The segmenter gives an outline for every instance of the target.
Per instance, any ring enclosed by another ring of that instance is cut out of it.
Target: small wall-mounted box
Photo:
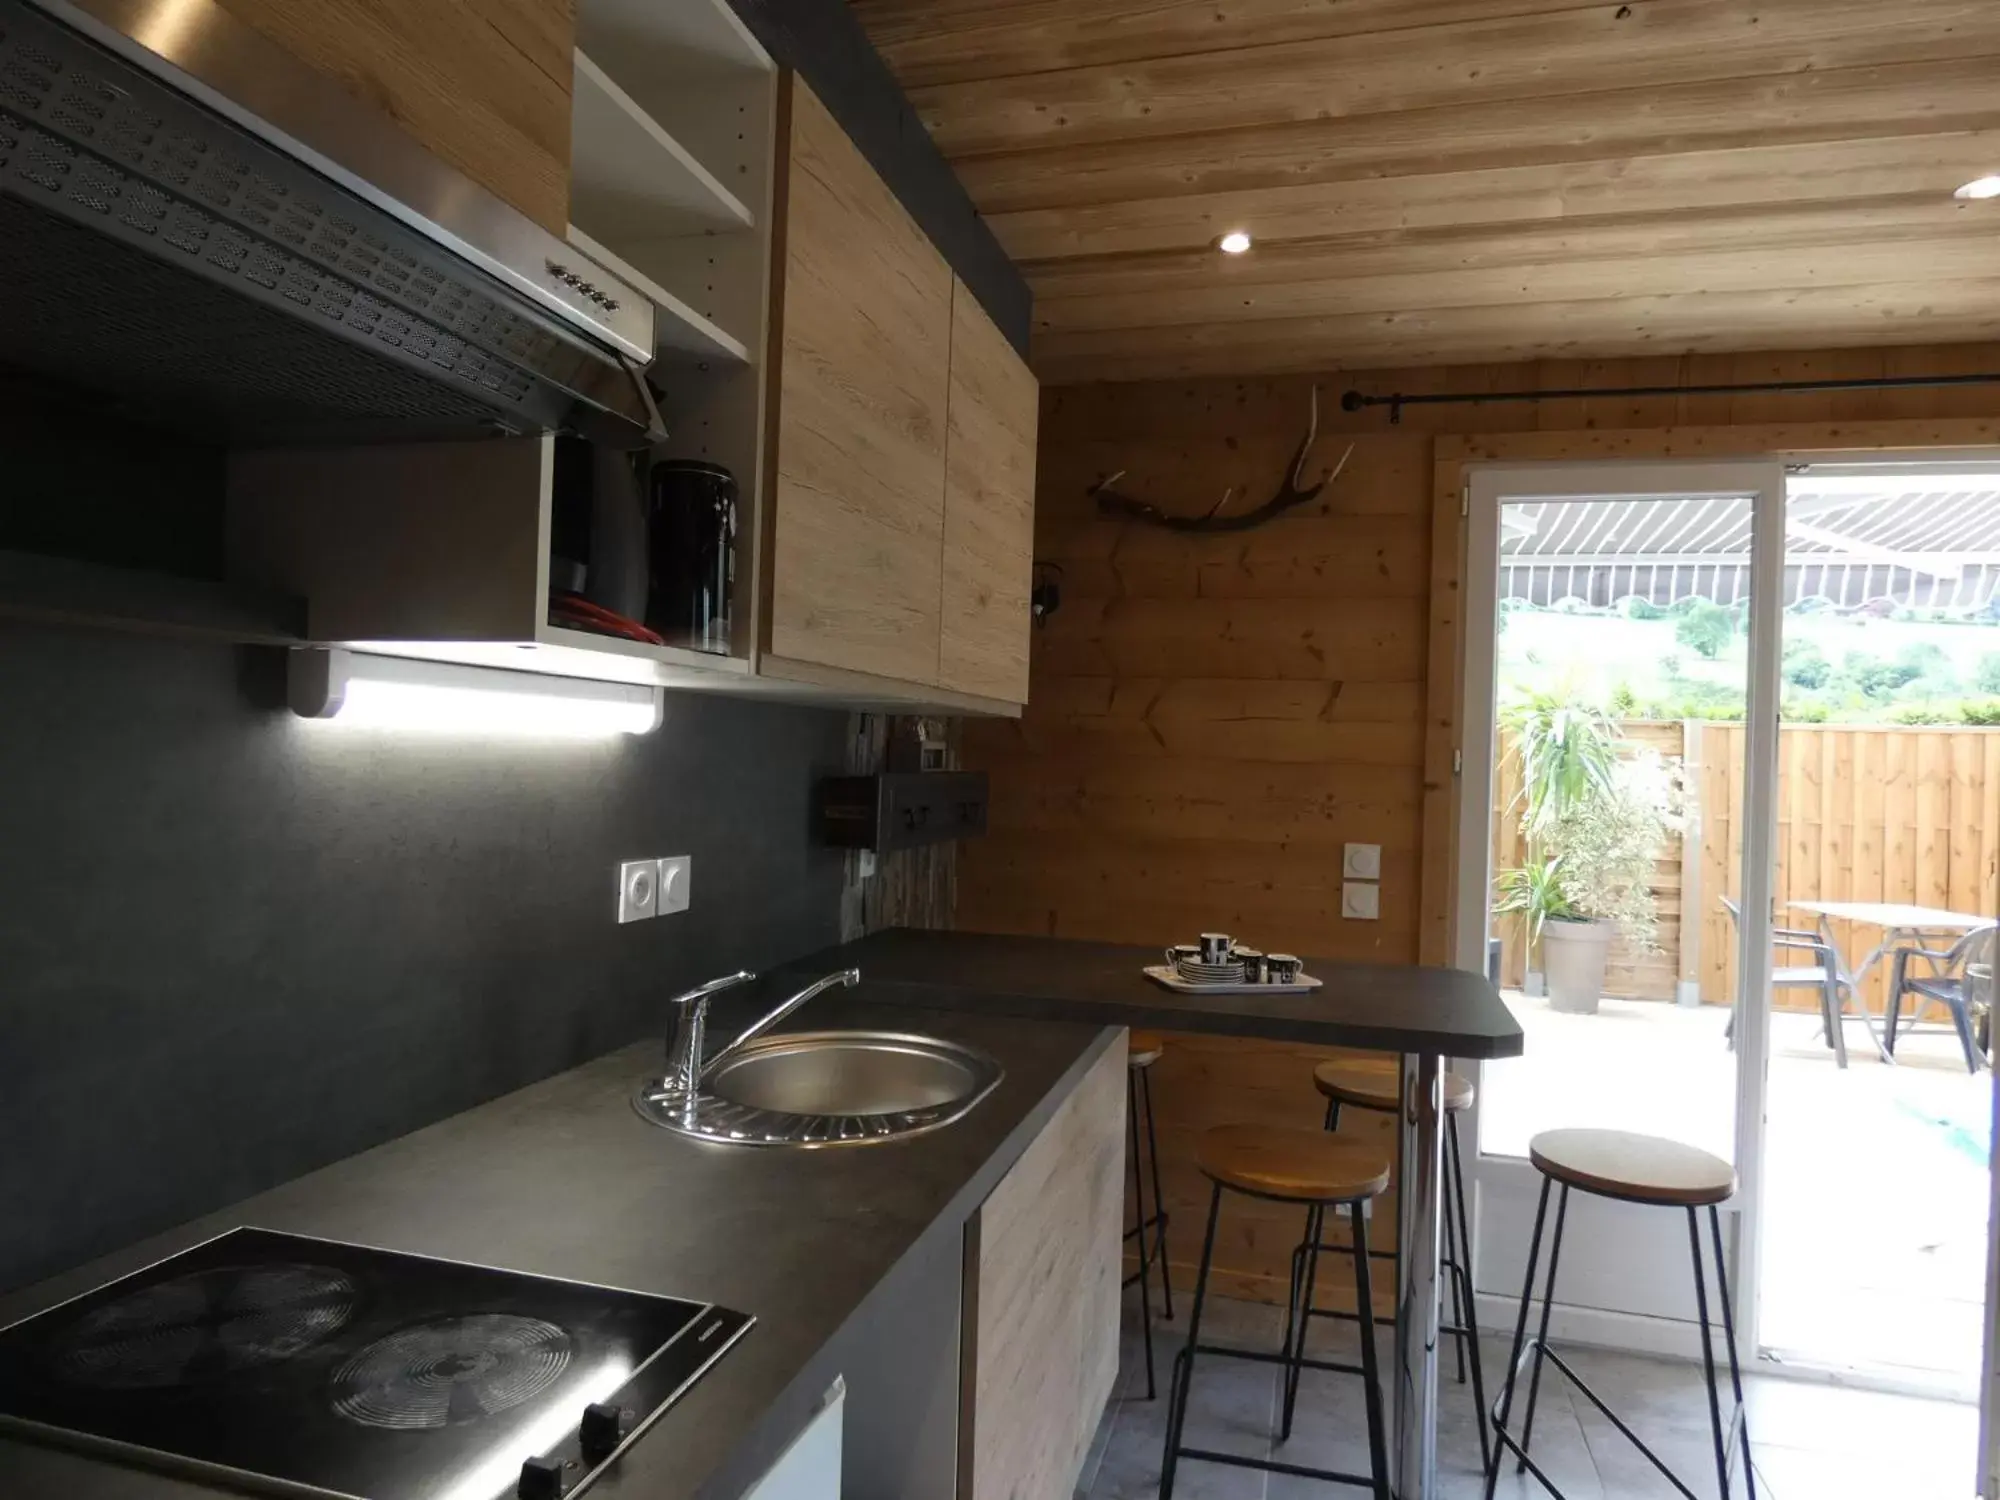
[[[984,834],[987,824],[988,784],[986,772],[891,772],[878,775],[831,778],[819,784],[818,817],[822,840],[832,846],[885,852]]]

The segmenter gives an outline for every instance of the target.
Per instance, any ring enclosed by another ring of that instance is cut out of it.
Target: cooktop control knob
[[[626,1415],[622,1409],[613,1404],[595,1403],[586,1407],[580,1426],[580,1444],[584,1457],[593,1464],[603,1462],[616,1450],[624,1435]]]
[[[517,1493],[521,1500],[559,1500],[567,1488],[566,1464],[559,1458],[530,1457],[523,1462]]]

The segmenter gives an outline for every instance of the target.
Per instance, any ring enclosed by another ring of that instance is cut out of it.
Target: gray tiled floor
[[[1747,1391],[1759,1500],[1966,1500],[1973,1494],[1977,1421],[1972,1407],[1765,1376],[1750,1376]],[[1367,1466],[1363,1397],[1355,1378],[1309,1371],[1302,1382],[1293,1438],[1274,1445],[1281,1389],[1277,1367],[1205,1358],[1197,1367],[1185,1441],[1214,1449],[1362,1472]],[[1705,1391],[1698,1366],[1579,1349],[1570,1361],[1705,1500],[1716,1498]],[[1158,1494],[1171,1361],[1183,1341],[1185,1318],[1155,1327],[1160,1399],[1146,1402],[1144,1365],[1134,1291],[1125,1329],[1121,1385],[1087,1459],[1077,1495],[1088,1500],[1138,1500]],[[1571,1500],[1672,1500],[1676,1493],[1588,1402],[1549,1370],[1544,1379],[1531,1450]],[[1292,1500],[1366,1492],[1184,1459],[1176,1485],[1176,1500]],[[1470,1387],[1455,1384],[1448,1355],[1440,1424],[1441,1500],[1475,1500],[1484,1493]],[[1212,1297],[1204,1314],[1203,1341],[1276,1349],[1281,1331],[1281,1310]],[[1313,1351],[1336,1360],[1355,1358],[1352,1326],[1318,1321]],[[1507,1466],[1496,1493],[1513,1500],[1546,1495],[1529,1475],[1516,1476]],[[1487,1342],[1485,1366],[1497,1383],[1507,1357],[1504,1344]]]

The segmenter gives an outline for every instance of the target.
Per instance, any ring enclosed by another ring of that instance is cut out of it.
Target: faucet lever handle
[[[754,981],[758,977],[753,971],[740,970],[734,973],[715,978],[672,998],[668,1003],[677,1008],[684,1008],[707,1000],[715,994],[738,985]]]

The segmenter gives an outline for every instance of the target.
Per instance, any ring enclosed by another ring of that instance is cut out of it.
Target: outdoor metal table
[[[1838,951],[1827,925],[1833,919],[1879,928],[1883,934],[1882,940],[1844,976],[1854,994],[1858,1013],[1884,1062],[1894,1061],[1860,998],[1860,987],[1876,964],[1896,948],[1935,933],[1958,935],[1994,924],[1994,918],[1898,902],[1796,900],[1788,903],[1791,908],[1815,914],[1822,936]]]

